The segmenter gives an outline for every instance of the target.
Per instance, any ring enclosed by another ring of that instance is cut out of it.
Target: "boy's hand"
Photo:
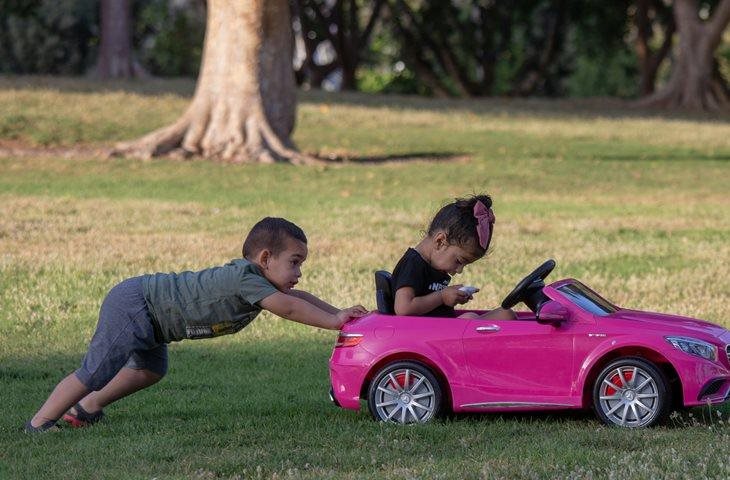
[[[369,313],[367,309],[361,305],[358,305],[347,308],[341,310],[335,315],[339,323],[337,328],[340,328],[343,324],[352,319],[361,317]]]
[[[453,307],[458,304],[464,304],[468,302],[472,297],[472,295],[458,289],[463,285],[459,284],[459,285],[448,286],[440,291],[442,300],[444,304],[448,306]]]

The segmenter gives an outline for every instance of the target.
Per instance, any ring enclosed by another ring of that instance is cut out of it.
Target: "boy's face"
[[[308,252],[306,244],[298,240],[288,238],[286,241],[286,248],[276,255],[272,255],[268,250],[263,250],[259,256],[259,264],[265,277],[278,289],[283,292],[287,292],[295,286],[301,276],[301,268],[302,264],[306,259]]]

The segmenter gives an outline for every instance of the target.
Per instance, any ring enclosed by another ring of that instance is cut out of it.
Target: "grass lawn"
[[[206,268],[239,256],[243,237],[254,222],[264,215],[287,217],[305,228],[311,248],[300,287],[342,306],[359,303],[374,309],[373,270],[392,267],[408,245],[415,245],[435,210],[455,196],[485,191],[493,195],[497,220],[492,254],[467,268],[456,281],[483,287],[472,304],[478,308],[493,308],[518,280],[548,257],[559,264],[550,278],[577,277],[619,305],[702,318],[730,328],[730,126],[728,117],[662,117],[612,103],[490,100],[451,101],[345,94],[302,93],[294,140],[303,151],[353,159],[321,167],[230,165],[202,161],[105,159],[63,149],[77,145],[93,146],[134,137],[175,119],[186,106],[194,84],[180,81],[101,85],[73,79],[0,78],[0,145],[49,148],[52,153],[0,156],[0,387],[4,409],[0,422],[0,479],[354,478],[723,478],[730,477],[730,406],[696,409],[673,416],[667,426],[637,431],[604,428],[590,412],[563,414],[468,415],[405,428],[376,423],[366,414],[341,410],[329,403],[327,362],[336,333],[298,325],[264,314],[239,334],[200,342],[185,341],[170,346],[170,373],[161,383],[107,408],[107,420],[93,428],[36,436],[19,432],[59,379],[76,368],[94,329],[99,306],[107,290],[126,277],[149,272]]]

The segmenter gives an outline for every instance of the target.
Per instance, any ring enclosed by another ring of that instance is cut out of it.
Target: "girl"
[[[426,237],[414,248],[409,248],[400,260],[393,271],[392,282],[395,293],[394,308],[396,315],[455,317],[454,305],[467,303],[472,297],[471,293],[459,289],[462,285],[449,286],[451,275],[462,272],[464,266],[477,260],[486,254],[492,237],[495,218],[491,208],[493,200],[487,195],[476,195],[467,199],[458,199],[440,209],[431,222]],[[512,319],[517,318],[512,310],[498,308],[481,315],[481,318],[504,319]],[[462,316],[477,317],[475,313],[467,313]]]

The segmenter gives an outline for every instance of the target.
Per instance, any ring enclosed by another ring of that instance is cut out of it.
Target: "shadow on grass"
[[[457,422],[468,422],[493,421],[497,419],[503,421],[530,424],[542,424],[547,427],[553,425],[570,425],[581,426],[593,424],[597,427],[618,428],[606,426],[595,414],[590,408],[581,410],[560,410],[536,412],[478,413],[450,414],[445,417],[443,421]],[[669,416],[659,427],[670,429],[680,429],[694,427],[707,427],[727,425],[730,420],[730,404],[707,406],[675,410]]]
[[[167,95],[186,97],[192,97],[195,87],[195,79],[183,78],[154,78],[143,80],[136,79],[130,80],[120,80],[116,79],[104,81],[82,77],[44,76],[0,76],[0,89],[45,90],[52,90],[64,93],[108,93],[119,92],[150,96]]]
[[[710,161],[730,161],[730,155],[720,155],[692,152],[677,152],[675,153],[666,152],[655,154],[646,154],[642,153],[634,155],[626,154],[597,154],[583,155],[583,157],[602,161],[637,162],[638,161],[662,161],[685,162]]]
[[[444,418],[445,421],[457,422],[470,422],[493,421],[497,420],[509,422],[527,423],[529,424],[540,423],[546,426],[553,424],[581,424],[599,421],[592,411],[588,410],[555,410],[551,411],[537,411],[507,412],[461,413],[457,414],[451,413]]]
[[[728,112],[703,112],[640,108],[631,100],[601,97],[580,99],[516,98],[494,97],[438,99],[413,95],[375,94],[356,92],[329,92],[318,90],[303,91],[298,90],[299,102],[303,104],[311,103],[383,108],[405,108],[417,110],[443,110],[464,111],[476,114],[521,115],[550,118],[558,117],[587,119],[612,118],[657,118],[683,120],[727,121],[730,117]],[[170,95],[191,98],[195,90],[196,78],[155,78],[144,80],[113,80],[103,81],[77,77],[31,76],[0,76],[0,89],[53,90],[74,93],[94,93],[123,92],[147,96]]]
[[[607,97],[579,98],[547,98],[543,97],[521,98],[496,97],[456,98],[434,98],[411,95],[383,94],[371,94],[356,92],[327,92],[314,90],[307,92],[300,92],[299,99],[301,103],[326,103],[338,105],[385,108],[404,108],[426,111],[436,110],[507,116],[519,116],[523,115],[540,118],[574,118],[590,120],[632,118],[654,118],[697,121],[727,121],[730,117],[730,113],[726,111],[709,112],[638,107],[633,100]]]
[[[470,154],[459,152],[412,152],[414,153],[370,156],[342,155],[333,154],[331,155],[319,155],[318,158],[329,163],[336,164],[354,163],[359,164],[372,164],[403,163],[416,161],[435,162],[448,162],[467,161],[471,158]]]

